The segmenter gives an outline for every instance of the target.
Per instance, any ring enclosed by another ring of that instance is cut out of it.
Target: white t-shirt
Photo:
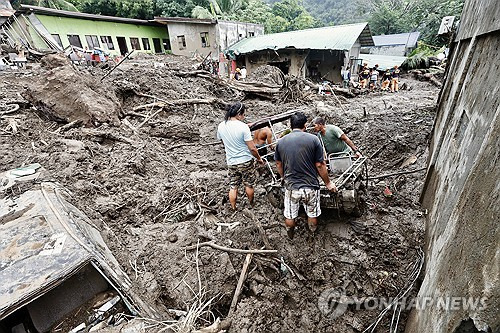
[[[248,71],[244,68],[243,68],[240,70],[241,78],[242,79],[246,78],[247,72]]]
[[[253,159],[254,158],[245,142],[248,141],[253,141],[252,136],[248,125],[238,120],[227,120],[229,121],[224,121],[219,124],[217,132],[217,138],[222,140],[225,148],[227,165],[234,165],[243,163]]]

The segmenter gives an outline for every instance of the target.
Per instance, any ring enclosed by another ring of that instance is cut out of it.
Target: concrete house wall
[[[426,263],[425,274],[418,297],[429,297],[436,302],[441,297],[448,298],[452,297],[459,298],[458,305],[450,309],[434,305],[413,310],[407,323],[406,333],[433,332],[500,332],[500,285],[499,278],[500,244],[500,88],[498,81],[500,68],[494,64],[500,63],[498,48],[500,44],[500,3],[496,0],[468,0],[465,4],[457,36],[451,47],[451,54],[444,84],[440,96],[430,149],[427,174],[422,197],[422,204],[428,211],[426,230]],[[463,300],[476,303],[472,306],[465,304]]]
[[[218,58],[218,48],[216,30],[216,24],[208,24],[177,22],[168,22],[168,28],[172,53],[178,55],[182,55],[190,57],[197,53],[205,58],[211,51],[213,57]],[[202,46],[201,33],[208,33],[208,38],[209,46],[205,47]],[[181,40],[181,36],[184,36],[185,40],[185,47],[182,47]]]
[[[288,73],[298,76],[304,77],[305,73],[305,69],[302,66],[308,54],[307,50],[284,49],[286,50],[271,51],[267,50],[253,53],[245,56],[245,64],[238,62],[238,66],[246,65],[245,66],[249,74],[255,69],[260,66],[270,64],[280,68],[284,71],[284,66],[288,67]]]
[[[70,46],[67,35],[79,35],[83,47],[89,47],[85,35],[98,35],[101,47],[106,48],[101,44],[100,36],[111,36],[114,46],[114,50],[108,51],[113,55],[120,55],[117,37],[125,37],[126,44],[129,51],[133,50],[132,49],[130,38],[139,38],[140,46],[139,52],[154,53],[154,47],[153,38],[158,38],[163,52],[166,51],[163,45],[163,39],[168,39],[168,32],[165,27],[103,21],[64,17],[52,16],[39,14],[35,15],[51,34],[58,34],[61,39],[63,48]],[[145,51],[142,38],[148,38],[150,49]]]
[[[345,62],[349,59],[344,51],[330,50],[306,50],[287,49],[283,50],[272,51],[268,50],[256,52],[244,56],[244,64],[239,59],[238,64],[240,66],[244,65],[249,74],[258,67],[265,65],[272,65],[278,67],[283,70],[286,74],[290,74],[299,77],[315,77],[318,79],[322,77],[330,81],[337,82],[341,81],[340,71]],[[285,70],[284,66],[288,67]]]
[[[264,27],[260,24],[239,22],[229,21],[218,21],[218,31],[219,51],[221,52],[226,49],[230,46],[242,39],[254,36],[263,35],[264,33]]]
[[[393,45],[375,46],[363,48],[363,53],[370,54],[378,55],[399,56],[404,56],[410,52],[411,50],[410,48],[406,49],[406,45],[402,44],[400,45]]]
[[[318,79],[321,77],[332,82],[338,82],[342,81],[340,73],[342,66],[349,65],[349,58],[358,59],[360,52],[360,43],[356,42],[349,52],[340,50],[305,50],[289,49],[273,51],[267,50],[252,53],[248,54],[243,57],[244,61],[238,60],[238,66],[244,65],[249,73],[258,67],[264,65],[272,65],[279,67],[283,70],[283,66],[288,66],[287,73],[300,77],[312,77]]]

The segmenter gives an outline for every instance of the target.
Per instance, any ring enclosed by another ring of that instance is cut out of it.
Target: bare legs
[[[294,235],[294,230],[296,225],[295,220],[296,219],[285,219],[285,224],[287,232],[289,238],[292,239]],[[317,228],[318,218],[316,217],[308,217],[308,224],[310,231],[314,233],[315,232]]]
[[[229,191],[229,199],[231,206],[233,210],[236,210],[236,204],[238,193],[238,189],[236,188],[231,188]],[[245,187],[245,191],[249,201],[250,205],[253,207],[254,203],[254,188],[252,187]]]

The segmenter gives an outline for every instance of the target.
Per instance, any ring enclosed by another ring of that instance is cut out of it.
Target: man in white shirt
[[[236,210],[236,203],[239,185],[243,183],[245,187],[245,191],[252,207],[254,203],[254,187],[256,180],[255,160],[261,164],[264,164],[255,145],[249,128],[247,124],[243,123],[245,107],[242,103],[238,102],[230,106],[226,113],[224,121],[219,124],[217,132],[217,138],[223,141],[226,154],[226,161],[228,166],[230,181],[229,200],[233,209]]]

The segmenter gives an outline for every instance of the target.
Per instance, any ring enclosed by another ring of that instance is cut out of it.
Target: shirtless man
[[[271,129],[268,127],[264,127],[264,128],[256,130],[253,135],[253,140],[255,145],[258,149],[260,156],[263,156],[267,154],[267,149],[266,145],[270,145],[272,143],[272,139],[273,137]]]

